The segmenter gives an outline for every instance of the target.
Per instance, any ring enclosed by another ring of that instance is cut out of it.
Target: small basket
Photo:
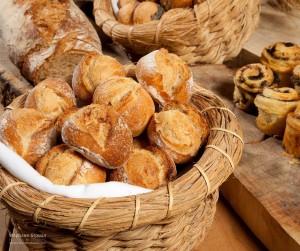
[[[14,225],[26,244],[34,250],[141,250],[191,250],[197,241],[204,237],[213,220],[218,198],[218,188],[228,177],[233,171],[240,159],[243,147],[243,141],[241,137],[241,130],[233,113],[226,107],[226,103],[212,92],[197,84],[192,97],[192,102],[205,116],[210,128],[210,132],[207,143],[198,162],[185,167],[180,176],[174,181],[152,192],[138,195],[115,198],[81,199],[68,198],[39,191],[27,184],[17,179],[0,166],[0,200],[6,207]],[[19,107],[25,99],[21,97],[16,99],[10,108]]]
[[[259,22],[260,8],[260,0],[245,1],[235,0],[206,0],[192,8],[187,9],[183,9],[177,14],[169,18],[161,18],[160,20],[142,24],[137,24],[132,26],[119,23],[116,18],[113,12],[111,0],[94,0],[94,15],[96,23],[102,29],[105,34],[112,38],[112,40],[127,49],[129,53],[144,55],[152,51],[163,47],[179,56],[189,64],[198,63],[214,63],[218,64],[237,56]]]

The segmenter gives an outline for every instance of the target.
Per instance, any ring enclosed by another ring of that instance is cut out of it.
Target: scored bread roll
[[[200,148],[204,143],[208,135],[208,126],[204,117],[191,105],[173,101],[169,103],[158,113],[154,114],[149,124],[147,131],[149,140],[151,144],[157,145],[167,152],[173,159],[176,164],[186,163],[196,156]]]
[[[56,120],[64,111],[71,107],[76,106],[76,101],[74,93],[72,89],[67,82],[60,79],[54,78],[49,78],[42,81],[33,88],[29,93],[25,101],[24,108],[32,108],[36,109],[42,113],[46,117],[50,119]]]
[[[55,127],[57,131],[58,135],[61,135],[62,127],[64,123],[71,115],[79,110],[79,108],[74,106],[72,107],[71,107],[65,110],[57,119],[55,123]]]
[[[40,112],[34,109],[28,108],[20,108],[18,109],[14,109],[12,110],[8,109],[4,112],[0,118],[0,141],[8,147],[15,151],[19,155],[29,163],[30,165],[35,166],[38,159],[42,156],[52,147],[56,144],[56,132],[53,121],[44,117]]]
[[[163,150],[156,146],[151,146],[145,149],[135,149],[124,166],[120,168],[112,170],[110,174],[110,181],[118,181],[128,183],[134,185],[139,186],[150,189],[156,189],[163,185],[167,184],[170,181],[174,180],[177,172],[176,167],[171,157],[163,151]]]
[[[93,104],[83,107],[71,115],[63,125],[62,130],[62,138],[63,142],[71,147],[96,164],[112,169],[120,167],[127,161],[132,151],[133,145],[133,138],[131,132],[126,123],[116,110],[111,106],[107,106],[103,104]]]
[[[104,81],[112,77],[119,76],[126,76],[126,72],[123,66],[114,58],[106,55],[102,55],[97,53],[89,53],[83,57],[77,67],[75,68],[72,80],[72,87],[74,91],[76,96],[81,100],[85,102],[91,102],[93,94],[97,86],[101,84]]]
[[[154,103],[150,95],[145,91],[143,87],[131,78],[123,77],[116,77],[108,80],[104,82],[96,88],[93,97],[93,103],[104,104],[113,106],[116,110],[123,118],[128,125],[134,137],[138,136],[143,132],[147,125],[151,117],[154,113],[155,109]]]
[[[135,9],[133,15],[133,23],[136,24],[140,24],[147,23],[154,20],[159,20],[163,14],[164,13],[164,9],[158,4],[153,2],[149,2],[148,1],[140,3],[135,7]]]
[[[88,184],[104,182],[106,181],[106,169],[93,163],[88,160],[79,153],[64,144],[60,144],[50,149],[44,156],[40,158],[36,165],[36,170],[42,175],[49,179],[53,184],[62,185],[69,185]]]
[[[258,115],[256,121],[257,126],[261,131],[270,136],[277,135],[283,135],[285,130],[287,114],[295,110],[296,106],[299,101],[299,96],[296,90],[292,88],[287,87],[277,88],[271,88],[265,87],[262,93],[257,95],[254,102],[258,109]]]
[[[135,71],[136,71],[136,76],[138,80],[145,88],[150,94],[155,101],[159,104],[163,106],[168,102],[172,100],[176,100],[182,102],[189,102],[190,98],[191,98],[193,81],[192,73],[185,62],[175,54],[171,53],[164,49],[159,49],[161,50],[156,50],[146,55],[140,59],[137,63]]]

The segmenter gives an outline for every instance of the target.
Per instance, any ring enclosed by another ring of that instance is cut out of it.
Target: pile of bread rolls
[[[206,120],[190,102],[192,91],[193,79],[192,74],[186,63],[177,56],[164,49],[160,49],[152,52],[140,59],[136,66],[136,79],[127,77],[123,66],[114,58],[93,52],[83,56],[74,71],[71,85],[59,78],[47,78],[36,85],[28,94],[23,108],[6,109],[0,119],[0,141],[20,155],[41,174],[56,184],[64,185],[85,184],[112,181],[119,181],[151,189],[155,189],[175,179],[177,174],[176,164],[190,163],[198,154],[199,150],[204,144],[208,134],[208,126]]]
[[[117,5],[120,10],[116,13],[119,22],[127,25],[140,24],[146,23],[155,20],[160,20],[164,14],[166,12],[171,9],[184,8],[189,8],[196,4],[203,2],[203,0],[138,0],[140,1],[134,0],[117,0]]]
[[[251,111],[258,110],[258,115],[256,121],[257,127],[263,132],[269,136],[278,136],[283,137],[283,145],[287,152],[296,157],[300,158],[300,146],[299,142],[300,136],[300,123],[296,120],[299,120],[300,87],[300,48],[298,44],[287,42],[276,42],[264,48],[261,57],[261,63],[250,64],[242,67],[237,71],[234,77],[235,89],[234,88],[233,100],[236,106],[242,110],[247,111]]]

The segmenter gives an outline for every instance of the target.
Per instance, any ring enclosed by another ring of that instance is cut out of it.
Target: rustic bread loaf
[[[40,112],[34,109],[28,108],[22,108],[18,109],[14,109],[12,110],[8,109],[4,112],[0,118],[0,141],[7,146],[13,150],[19,155],[25,159],[30,165],[34,166],[40,157],[42,156],[51,148],[56,144],[56,131],[54,125],[53,120],[45,118]]]
[[[62,185],[69,185],[88,184],[104,182],[106,181],[106,169],[91,162],[84,157],[79,153],[64,144],[60,144],[50,149],[44,156],[40,158],[36,165],[36,170],[42,175],[49,179],[53,184]]]
[[[154,113],[155,109],[154,103],[150,95],[146,92],[142,86],[131,78],[123,77],[116,77],[108,80],[104,82],[96,88],[93,97],[93,103],[104,104],[113,106],[116,110],[123,118],[128,125],[131,131],[133,136],[135,137],[141,134],[147,126],[149,121]]]
[[[71,107],[76,107],[76,99],[74,93],[72,89],[67,82],[60,79],[54,78],[47,78],[34,87],[29,93],[26,99],[24,106],[26,108],[32,108],[36,109],[42,113],[46,117],[50,119],[56,120],[64,111]]]
[[[3,39],[12,62],[18,67],[25,76],[35,84],[48,77],[54,77],[61,78],[70,83],[74,69],[83,55],[91,51],[95,51],[101,53],[101,44],[97,33],[94,28],[85,15],[75,4],[72,0],[42,0],[38,1],[32,0],[7,0],[1,2],[0,20]]]
[[[133,138],[131,132],[126,123],[116,110],[111,106],[107,106],[103,104],[93,104],[83,107],[71,115],[63,125],[62,130],[62,141],[80,153],[93,162],[99,165],[112,169],[120,167],[128,160],[133,148]]]
[[[102,55],[98,53],[89,53],[83,57],[78,65],[75,69],[74,74],[72,80],[72,86],[76,96],[81,100],[88,103],[92,101],[92,97],[96,87],[106,80],[112,77],[121,76],[126,76],[126,72],[123,66],[114,58],[106,55]]]
[[[149,140],[151,144],[157,145],[167,152],[172,158],[176,164],[179,164],[188,162],[197,155],[199,149],[204,144],[208,134],[208,126],[204,117],[192,105],[174,101],[168,103],[160,112],[154,114],[149,124],[147,131]]]
[[[159,104],[163,106],[168,102],[172,100],[176,100],[182,102],[189,102],[192,94],[192,90],[193,80],[192,73],[185,62],[175,54],[171,53],[164,49],[160,49],[152,52],[141,58],[137,63],[135,72],[138,80],[145,88],[150,94],[155,101]]]
[[[135,149],[124,166],[120,168],[112,170],[110,174],[110,181],[119,181],[143,187],[150,189],[156,189],[162,185],[166,184],[170,181],[174,180],[176,176],[176,167],[171,157],[167,154],[163,150],[156,146],[151,146],[146,149]]]

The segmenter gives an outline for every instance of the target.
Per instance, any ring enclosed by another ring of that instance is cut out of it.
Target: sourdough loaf
[[[100,40],[94,28],[85,15],[75,4],[72,0],[42,0],[38,1],[32,0],[6,0],[1,2],[0,20],[2,36],[10,58],[25,76],[35,84],[50,76],[61,78],[69,82],[75,68],[84,53],[92,51],[101,52],[101,45]]]

